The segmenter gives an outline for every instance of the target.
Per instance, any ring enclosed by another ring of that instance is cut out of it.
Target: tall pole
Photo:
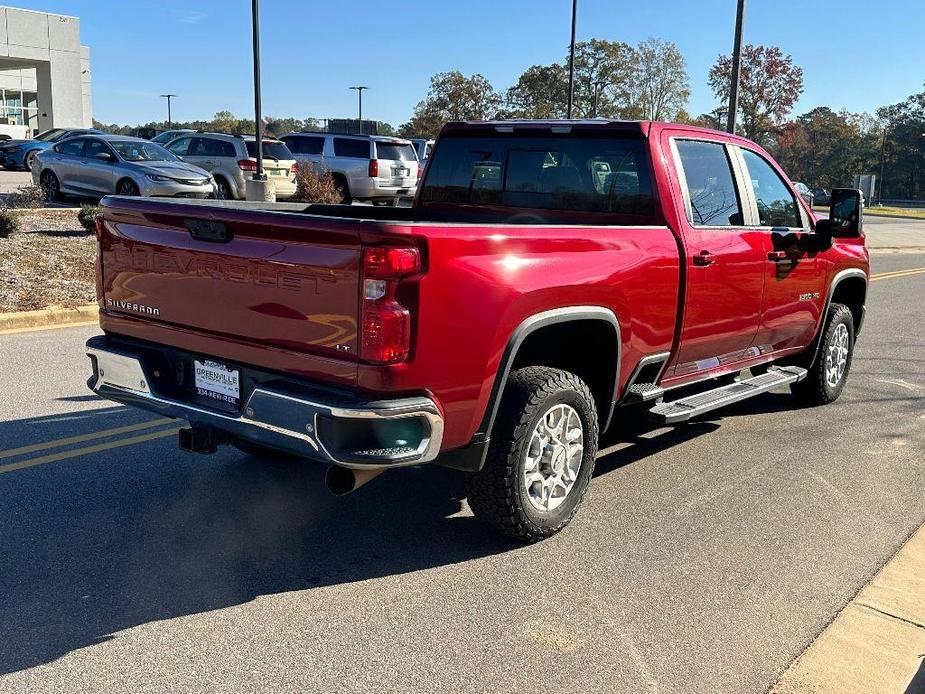
[[[573,0],[572,4],[571,35],[569,61],[568,103],[567,104],[567,118],[572,119],[574,88],[574,61],[576,38],[577,0]]]
[[[167,102],[168,118],[168,130],[172,128],[171,100],[177,96],[176,94],[162,94],[161,97],[166,98]]]
[[[884,127],[880,151],[880,164],[879,181],[877,203],[882,206],[883,179],[884,177],[884,167],[885,147],[890,123],[887,123]]]
[[[255,126],[257,169],[252,178],[256,181],[263,181],[267,179],[263,166],[263,129],[261,103],[260,62],[259,29],[259,0],[252,0],[253,59],[254,69]]]
[[[363,135],[363,125],[362,102],[362,92],[370,87],[357,85],[359,86],[350,86],[349,89],[358,91],[358,121],[359,133]]]
[[[743,28],[745,5],[745,0],[738,0],[737,7],[732,69],[729,100],[729,107],[727,117],[727,132],[734,133],[735,129],[739,98],[739,89],[741,65],[741,55]]]

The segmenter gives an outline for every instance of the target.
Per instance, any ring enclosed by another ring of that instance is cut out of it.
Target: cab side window
[[[754,192],[757,204],[760,227],[778,227],[799,228],[803,226],[797,203],[790,189],[776,171],[762,156],[748,149],[742,149],[741,151]]]
[[[693,140],[677,140],[676,145],[687,186],[688,217],[690,222],[696,226],[727,227],[742,226],[744,221],[740,198],[736,187],[731,164],[725,147],[722,143]]]

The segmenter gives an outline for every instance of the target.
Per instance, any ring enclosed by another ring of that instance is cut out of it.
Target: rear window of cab
[[[421,203],[434,205],[449,204],[532,210],[569,211],[601,214],[593,223],[615,224],[614,215],[626,216],[629,224],[662,224],[661,217],[655,200],[648,146],[643,137],[611,133],[551,134],[515,133],[508,135],[461,134],[444,136],[438,146],[421,193]]]

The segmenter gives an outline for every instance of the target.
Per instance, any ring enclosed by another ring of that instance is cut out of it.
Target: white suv
[[[246,180],[257,170],[256,140],[254,136],[196,132],[182,135],[170,141],[166,146],[168,150],[185,161],[211,173],[215,180],[218,197],[228,199],[245,199]],[[263,138],[263,166],[269,180],[274,183],[277,199],[291,198],[296,193],[295,174],[295,159],[286,145],[278,140]]]
[[[288,146],[296,160],[309,162],[331,172],[339,189],[343,195],[345,204],[353,200],[370,201],[376,204],[395,205],[400,197],[414,196],[418,184],[419,164],[414,147],[409,140],[383,136],[346,135],[307,131],[284,134],[279,138]]]

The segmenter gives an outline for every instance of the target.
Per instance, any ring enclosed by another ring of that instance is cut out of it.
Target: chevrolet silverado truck
[[[670,426],[786,384],[804,404],[836,401],[845,385],[864,315],[869,271],[858,191],[833,190],[829,218],[816,218],[767,151],[746,139],[717,131],[664,123],[597,121],[457,122],[444,126],[412,208],[153,200],[106,197],[97,223],[100,324],[104,334],[86,343],[93,370],[88,385],[102,397],[189,422],[178,434],[182,449],[204,453],[230,443],[252,454],[296,456],[326,463],[331,491],[347,493],[388,468],[435,463],[465,472],[470,507],[476,516],[510,536],[529,542],[549,537],[570,522],[591,480],[601,433],[640,414]]]

